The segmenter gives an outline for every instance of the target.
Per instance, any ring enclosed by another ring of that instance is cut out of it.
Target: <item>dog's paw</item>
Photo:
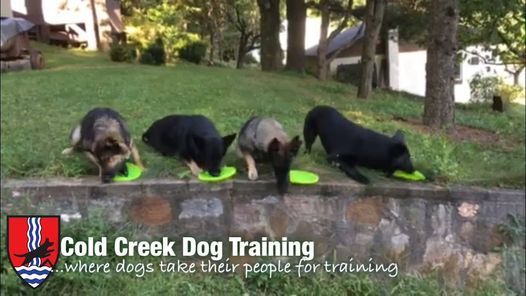
[[[248,178],[253,181],[258,179],[258,174],[257,170],[249,170],[248,174]]]
[[[202,171],[202,169],[196,166],[191,166],[190,168],[192,173],[194,176],[198,176]]]
[[[69,147],[69,148],[64,149],[62,152],[63,155],[69,155],[73,153],[73,148]]]
[[[370,182],[371,181],[367,178],[363,176],[359,176],[361,177],[356,177],[355,180],[359,183],[364,185],[368,185]]]
[[[331,155],[327,155],[326,160],[329,164],[336,167],[340,167],[340,160],[341,162],[340,155],[338,154],[329,154]]]

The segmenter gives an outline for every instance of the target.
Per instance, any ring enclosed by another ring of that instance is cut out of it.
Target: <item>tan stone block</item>
[[[378,197],[369,197],[354,201],[348,204],[346,210],[346,214],[345,214],[347,221],[364,224],[374,225],[378,225],[382,218],[385,205],[384,201]]]
[[[138,199],[134,201],[131,207],[130,216],[133,221],[151,226],[156,226],[163,225],[169,223],[172,219],[172,208],[170,204],[166,199],[158,197],[144,197]]]

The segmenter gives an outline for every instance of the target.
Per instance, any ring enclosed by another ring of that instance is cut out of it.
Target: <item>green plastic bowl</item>
[[[315,184],[319,181],[319,177],[318,175],[311,172],[298,170],[290,170],[289,175],[289,179],[292,184],[307,185]]]
[[[201,172],[198,176],[198,179],[205,182],[220,182],[228,179],[232,177],[236,174],[236,168],[234,167],[230,167],[226,166],[221,169],[220,175],[215,177],[210,175],[209,173],[205,171]]]
[[[426,180],[426,177],[420,172],[415,170],[413,173],[407,173],[403,171],[399,170],[398,170],[393,173],[393,176],[398,178],[410,181],[421,181]]]
[[[116,175],[113,179],[113,181],[117,182],[121,182],[132,181],[138,179],[142,174],[142,170],[136,165],[132,163],[128,162],[126,164],[128,172],[128,176],[120,175]]]

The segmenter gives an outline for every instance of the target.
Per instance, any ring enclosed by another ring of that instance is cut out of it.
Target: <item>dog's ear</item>
[[[405,143],[405,136],[404,134],[401,130],[397,130],[393,136],[392,138],[397,141],[402,142],[400,143]]]
[[[293,154],[291,155],[296,155],[300,148],[302,144],[302,141],[301,141],[299,136],[295,136],[290,142],[289,145],[289,152]]]
[[[282,145],[277,138],[273,138],[271,142],[269,144],[267,149],[269,153],[277,153],[280,149],[281,145]]]
[[[225,152],[232,143],[236,137],[236,133],[234,133],[229,135],[228,135],[222,138],[223,140],[223,144]]]

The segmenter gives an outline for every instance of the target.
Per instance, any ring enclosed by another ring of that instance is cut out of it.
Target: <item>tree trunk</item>
[[[287,19],[288,23],[287,52],[286,68],[293,71],[304,72],[305,64],[305,35],[306,13],[306,5],[304,0],[287,0]]]
[[[362,50],[361,72],[361,78],[357,96],[360,98],[366,99],[370,95],[372,88],[376,50],[379,34],[383,19],[386,4],[386,0],[368,0],[366,5],[365,30],[364,42]]]
[[[257,0],[260,12],[261,48],[260,54],[261,60],[261,67],[263,71],[275,71],[280,69],[282,65],[282,53],[279,39],[280,23],[280,19],[279,0]]]
[[[95,50],[100,50],[100,42],[99,27],[99,23],[96,11],[96,1],[94,0],[90,0],[90,5],[92,17],[93,18],[89,20],[86,25],[86,31],[89,32],[88,37],[88,49]]]
[[[429,40],[427,52],[426,75],[426,94],[423,119],[424,124],[434,127],[449,129],[454,126],[454,71],[456,59],[457,47],[457,32],[459,15],[458,4],[458,0],[435,0],[431,2],[431,21],[429,29]]]
[[[213,62],[215,57],[214,58],[215,52],[215,42],[214,33],[212,29],[210,32],[210,41],[209,58],[209,62]]]
[[[223,8],[221,6],[221,1],[216,0],[212,0],[210,4],[211,11],[210,16],[211,14],[211,21],[212,25],[211,32],[214,36],[214,42],[213,46],[215,51],[215,59],[222,62],[223,48],[223,41],[224,37],[223,34],[223,29],[224,25],[222,12]]]
[[[238,51],[237,55],[236,66],[237,69],[241,69],[243,67],[245,58],[248,39],[245,33],[243,32],[242,31],[240,37],[239,42]]]
[[[328,33],[328,29],[330,22],[330,14],[327,0],[322,0],[320,3],[321,27],[320,30],[320,37],[317,50],[317,76],[319,80],[326,80],[328,75],[328,66],[326,61],[327,59],[328,39],[327,38]]]
[[[515,86],[519,85],[520,75],[523,70],[526,67],[523,65],[519,67],[516,71],[512,73],[513,75],[514,84]]]

